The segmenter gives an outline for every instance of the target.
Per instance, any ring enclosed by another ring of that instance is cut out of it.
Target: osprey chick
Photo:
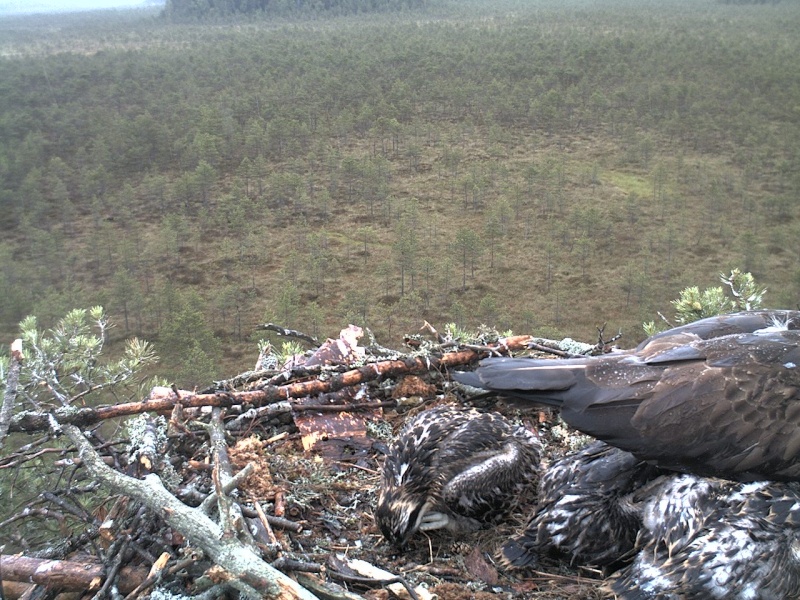
[[[388,541],[402,548],[417,530],[445,528],[455,532],[475,529],[508,513],[536,482],[541,449],[538,437],[522,426],[513,424],[499,414],[481,413],[476,410],[442,405],[420,413],[406,423],[389,449],[383,466],[381,486],[375,516],[379,528]]]
[[[605,566],[615,565],[633,550],[638,533],[642,526],[642,507],[635,494],[648,482],[663,472],[629,454],[600,441],[595,441],[578,451],[569,454],[553,462],[541,477],[536,510],[522,533],[510,539],[500,550],[500,561],[509,567],[516,568],[536,565],[540,555],[566,555],[572,563]]]

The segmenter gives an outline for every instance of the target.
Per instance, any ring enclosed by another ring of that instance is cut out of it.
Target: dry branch
[[[186,537],[188,543],[201,549],[212,560],[231,576],[231,584],[252,595],[257,589],[264,597],[291,600],[311,600],[315,597],[292,580],[266,563],[248,546],[230,536],[224,536],[222,528],[199,510],[191,508],[182,503],[166,489],[157,474],[150,474],[141,480],[124,475],[108,467],[76,426],[64,425],[64,431],[78,449],[79,454],[90,473],[114,491],[138,500],[156,514],[160,514],[169,525]]]
[[[6,380],[5,391],[0,408],[0,450],[3,447],[4,441],[9,429],[12,412],[16,399],[18,381],[21,365],[23,361],[22,344],[22,339],[16,339],[11,346],[11,358]]]
[[[168,415],[178,403],[184,408],[213,407],[230,407],[239,405],[260,406],[282,401],[333,392],[348,387],[371,381],[403,375],[421,373],[468,364],[489,354],[505,354],[512,351],[525,349],[532,338],[526,335],[506,338],[497,344],[483,348],[471,348],[446,353],[440,356],[411,356],[403,359],[378,361],[341,373],[331,374],[327,379],[319,378],[277,386],[267,386],[261,389],[246,391],[230,391],[200,394],[163,387],[154,387],[146,401],[120,404],[111,406],[76,408],[72,407],[58,408],[51,412],[25,412],[15,415],[10,422],[9,432],[30,432],[49,430],[52,418],[59,424],[90,425],[106,419],[123,417],[150,411]]]
[[[319,340],[315,337],[296,330],[285,328],[273,323],[260,324],[254,329],[259,330],[273,331],[282,337],[288,337],[304,341],[315,347],[319,345]]]

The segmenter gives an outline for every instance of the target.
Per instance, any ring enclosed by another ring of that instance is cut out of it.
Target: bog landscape
[[[795,307],[800,286],[797,209],[800,66],[797,62],[797,7],[791,2],[752,4],[713,2],[430,2],[337,16],[335,11],[163,18],[157,9],[6,18],[1,21],[0,168],[2,175],[2,332],[12,340],[20,320],[31,313],[48,325],[72,308],[102,304],[117,324],[111,343],[136,335],[154,343],[161,359],[159,374],[188,387],[253,366],[256,324],[272,321],[322,337],[333,336],[348,323],[369,327],[382,344],[395,347],[425,319],[441,327],[445,322],[594,339],[598,325],[622,331],[630,347],[642,338],[641,322],[654,319],[686,285],[711,286],[734,266],[750,272],[769,289],[769,306]]]
[[[353,325],[363,330],[362,346],[409,353],[445,340],[438,332],[472,332],[473,352],[497,343],[497,333],[597,342],[621,334],[617,345],[632,348],[646,336],[642,323],[674,317],[673,301],[686,286],[718,287],[721,275],[740,268],[767,289],[763,306],[796,309],[800,295],[800,5],[791,1],[387,0],[298,1],[168,0],[165,6],[74,13],[0,16],[0,331],[6,347],[23,332],[44,355],[65,344],[49,372],[62,385],[27,389],[25,410],[43,411],[36,399],[47,388],[61,403],[87,408],[140,401],[152,390],[236,393],[300,383],[299,372],[280,382],[275,373],[235,377],[305,350]],[[371,446],[358,447],[354,458],[332,450],[338,471],[301,445],[320,422],[299,426],[296,406],[235,431],[239,466],[255,461],[271,481],[247,492],[275,504],[296,484],[286,517],[301,523],[290,543],[279,534],[268,542],[297,550],[303,522],[310,528],[314,556],[357,546],[374,565],[386,554],[367,510],[374,503],[379,459]],[[46,531],[24,523],[22,512],[72,501],[63,464],[37,464],[31,434],[49,449],[58,436],[45,426],[14,422],[0,465],[0,490],[12,500],[0,512],[0,543],[19,553],[48,544],[32,532],[70,537],[89,523],[110,564],[133,565],[130,553],[153,542],[138,538],[123,550],[113,547],[120,529],[104,539],[107,513],[125,514],[125,527],[141,526],[142,514],[108,502],[102,513],[60,506],[58,525]],[[439,597],[461,598],[467,580],[486,565],[466,548],[417,548],[415,554],[381,564],[394,573],[420,570],[439,580]],[[224,428],[222,415],[181,418],[161,407],[171,426],[204,417],[209,430],[192,429],[172,455],[184,457],[178,477],[197,477],[203,494],[215,489],[207,466]],[[554,563],[544,579],[515,584],[512,597],[603,597],[595,584],[603,575]],[[379,393],[395,431],[404,418],[398,399],[450,393],[446,379],[423,376],[407,395],[384,387]],[[562,455],[575,441],[544,413],[526,419],[541,419],[552,455]],[[46,470],[56,495],[34,503],[39,483],[13,471],[22,465]],[[383,419],[366,418],[364,436],[389,442],[393,430]],[[46,458],[60,460],[87,441],[77,430]],[[89,439],[108,464],[120,459],[97,438]],[[97,430],[107,440],[136,437],[105,426]],[[420,567],[446,554],[457,566]],[[184,570],[202,561],[171,556]],[[278,335],[281,326],[314,338]],[[486,532],[476,546],[497,542]],[[136,373],[125,392],[115,387]],[[521,520],[494,534],[507,536]],[[163,536],[161,522],[146,535]],[[96,501],[96,487],[80,492]],[[174,550],[181,540],[159,541]]]

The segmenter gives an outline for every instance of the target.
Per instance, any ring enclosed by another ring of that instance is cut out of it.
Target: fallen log
[[[56,590],[83,591],[98,591],[104,579],[105,566],[99,563],[70,560],[52,560],[40,559],[23,556],[1,555],[0,560],[0,571],[4,582],[20,582],[40,584]],[[148,569],[143,567],[125,567],[120,570],[117,582],[121,592],[126,594],[134,590],[148,575]]]

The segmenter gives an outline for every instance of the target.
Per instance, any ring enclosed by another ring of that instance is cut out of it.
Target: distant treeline
[[[259,13],[278,15],[337,15],[395,11],[422,7],[428,4],[431,0],[167,0],[164,12],[166,16],[178,18],[204,18]]]

